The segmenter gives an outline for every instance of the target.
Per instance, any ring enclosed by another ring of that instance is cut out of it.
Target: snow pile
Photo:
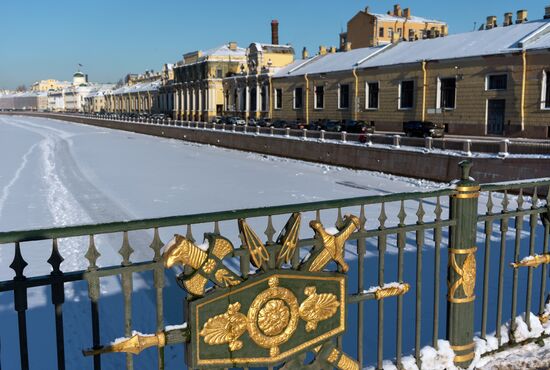
[[[420,356],[423,368],[433,370],[452,370],[456,369],[453,362],[455,355],[453,350],[452,350],[449,342],[444,340],[438,340],[438,349],[428,346],[421,349]],[[412,356],[407,356],[402,358],[402,367],[399,369],[408,370],[418,370],[419,368],[414,357]],[[383,370],[396,370],[399,368],[390,361],[383,361]],[[369,367],[365,370],[374,370],[374,367]]]

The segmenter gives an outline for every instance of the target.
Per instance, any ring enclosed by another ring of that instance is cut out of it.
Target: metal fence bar
[[[154,261],[156,265],[153,271],[153,275],[155,291],[156,313],[156,329],[158,333],[164,330],[164,308],[163,299],[164,277],[164,267],[160,251],[164,244],[162,242],[160,238],[158,228],[154,228],[154,235],[150,247],[154,252],[153,262]],[[159,347],[157,350],[157,356],[158,370],[163,370],[165,366],[164,347]]]
[[[543,314],[546,301],[545,293],[546,295],[547,273],[547,265],[543,263],[541,274],[541,282],[539,308],[539,314]],[[549,217],[543,220],[544,231],[543,242],[543,254],[547,254],[549,251],[550,226],[550,211],[549,213]],[[547,204],[550,209],[550,203],[548,198],[547,200]],[[549,196],[550,198],[550,191]]]
[[[384,345],[383,341],[384,337],[384,300],[378,300],[378,336],[377,359],[377,370],[383,370],[383,351]],[[385,256],[387,239],[386,234],[381,233],[378,237],[377,243],[378,251],[378,283],[380,287],[384,285]],[[385,229],[385,223],[387,219],[385,211],[385,204],[381,203],[381,209],[379,219],[379,228],[381,231]]]
[[[488,305],[489,293],[489,280],[490,258],[491,241],[491,237],[493,230],[493,220],[486,220],[484,224],[485,239],[484,252],[484,265],[483,286],[482,309],[481,338],[486,340],[487,324]],[[486,207],[486,214],[491,214],[493,210],[492,192],[488,192],[488,199]]]
[[[363,346],[364,324],[364,302],[360,300],[357,304],[357,320],[358,324],[357,337],[357,350],[359,366],[362,367],[364,360]],[[358,282],[357,294],[361,294],[364,290],[364,271],[366,247],[366,239],[360,237],[357,241]],[[360,211],[360,231],[364,230],[366,222],[365,207],[363,204]]]
[[[396,333],[396,363],[398,367],[402,367],[402,348],[403,314],[403,296],[399,295],[397,298],[397,310]],[[404,251],[406,243],[406,233],[400,231],[397,235],[398,259],[398,273],[397,280],[399,283],[403,283],[404,267]],[[400,206],[400,210],[398,214],[399,223],[398,226],[403,228],[406,216],[404,205],[404,201],[401,201]]]
[[[98,268],[96,262],[100,255],[96,247],[95,246],[94,235],[89,235],[89,246],[85,257],[89,262],[88,272],[85,276],[88,284],[88,294],[91,306],[92,343],[94,348],[98,348],[101,344],[100,339],[99,312],[99,297],[100,293],[99,284],[99,278],[96,272]],[[101,370],[101,356],[98,354],[93,356],[94,370]]]
[[[52,304],[54,305],[55,313],[56,346],[58,370],[65,370],[64,338],[63,321],[63,315],[62,306],[64,302],[64,291],[63,274],[60,269],[60,265],[64,261],[58,250],[58,246],[57,239],[53,239],[52,244],[52,252],[50,258],[46,261],[52,266],[51,281],[51,294]]]
[[[515,319],[517,314],[517,306],[518,284],[518,276],[519,272],[518,268],[513,270],[512,298],[510,333],[511,335],[516,329],[516,323]],[[514,254],[513,261],[517,263],[520,258],[520,254],[521,236],[523,225],[523,216],[519,213],[515,218],[515,241]],[[523,189],[520,189],[519,195],[517,199],[517,211],[520,212],[522,211],[523,201],[523,197],[522,195]],[[509,337],[513,339],[512,335]]]
[[[434,211],[435,217],[434,240],[434,281],[434,308],[433,325],[432,346],[436,349],[438,349],[439,330],[439,310],[440,288],[440,271],[442,232],[441,222],[442,220],[442,210],[440,197],[437,197],[436,204]]]
[[[22,370],[28,370],[29,368],[28,347],[27,334],[26,311],[28,307],[27,296],[27,288],[25,284],[26,278],[24,274],[24,270],[27,264],[22,255],[19,243],[15,243],[15,252],[13,261],[10,265],[10,268],[15,271],[16,276],[14,278],[14,306],[17,313],[18,319],[19,344],[20,352],[20,365]]]
[[[534,268],[529,266],[528,271],[528,275],[526,297],[525,320],[527,324],[529,330],[531,330],[530,313],[531,315],[532,297],[533,274]],[[536,213],[529,216],[529,226],[530,230],[529,237],[529,255],[534,257],[535,253],[535,247],[536,229],[538,221]],[[532,197],[531,208],[535,208],[538,201],[537,196],[537,188],[534,188],[534,194]]]
[[[416,296],[415,341],[415,356],[417,364],[420,370],[422,367],[422,363],[420,354],[421,344],[421,323],[422,313],[421,309],[422,297],[422,258],[425,234],[424,230],[417,230],[416,235],[417,256],[416,263]],[[422,225],[423,223],[423,218],[425,214],[422,203],[420,199],[417,214],[417,224]],[[438,279],[436,276],[434,280]]]
[[[125,337],[130,337],[132,333],[132,308],[133,274],[130,269],[125,269],[121,274],[124,303],[124,329]],[[123,257],[122,266],[127,267],[131,266],[130,256],[133,252],[128,239],[128,233],[126,230],[123,234],[123,244],[118,252]],[[133,370],[133,355],[127,352],[126,357],[126,370]]]
[[[502,323],[502,311],[503,299],[504,277],[505,260],[506,246],[506,235],[508,231],[508,218],[504,217],[500,219],[500,253],[499,264],[498,285],[497,304],[496,327],[496,335],[498,342],[499,347],[502,343],[502,336],[500,328]],[[504,192],[504,197],[502,201],[502,213],[506,213],[508,205],[508,197],[506,189]]]

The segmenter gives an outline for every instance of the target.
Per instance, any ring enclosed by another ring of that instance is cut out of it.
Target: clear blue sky
[[[277,5],[269,8],[264,1],[188,0],[0,0],[0,88],[14,88],[20,84],[30,85],[33,81],[49,78],[69,80],[78,63],[84,64],[83,71],[89,75],[91,81],[114,82],[127,73],[138,73],[148,69],[159,70],[163,63],[180,60],[183,53],[199,49],[206,49],[231,41],[237,41],[240,46],[246,47],[253,41],[270,42],[270,19],[278,19],[280,23],[280,43],[291,43],[298,53],[305,45],[313,54],[320,44],[337,46],[339,32],[356,12],[368,5],[375,12],[384,12],[391,9],[396,1],[378,0],[281,0],[270,2]],[[522,8],[529,10],[529,19],[543,18],[545,4],[550,6],[550,0],[462,0],[458,1],[404,0],[400,2],[402,8],[411,7],[413,14],[448,21],[451,33],[471,31],[475,22],[480,25],[488,15],[497,15],[500,25],[504,13]]]

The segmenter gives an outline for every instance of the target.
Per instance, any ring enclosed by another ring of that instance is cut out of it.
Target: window
[[[379,30],[379,37],[384,37],[384,27],[380,27]]]
[[[315,109],[324,109],[324,86],[315,86],[315,91],[314,89],[315,97],[314,101],[315,103]]]
[[[403,81],[400,83],[399,94],[399,109],[412,109],[414,104],[414,81]]]
[[[397,31],[397,32],[399,36],[399,38],[402,38],[402,28],[398,28]]]
[[[264,112],[268,110],[268,94],[269,94],[268,90],[268,86],[263,86],[261,90],[261,110]]]
[[[488,75],[486,79],[486,90],[506,90],[507,88],[507,74],[500,74],[498,75]]]
[[[301,87],[299,88],[295,88],[294,93],[294,109],[302,109],[303,105],[303,91]]]
[[[366,108],[369,109],[378,109],[379,99],[378,94],[379,96],[379,83],[377,82],[366,83]]]
[[[338,95],[338,108],[341,109],[349,109],[349,86],[348,84],[344,84],[339,86]]]
[[[282,109],[282,98],[283,94],[282,93],[282,89],[278,88],[279,89],[275,89],[275,109]]]
[[[541,109],[550,109],[550,70],[545,70],[544,72],[543,70],[542,86],[541,103]]]
[[[393,29],[394,28],[390,27],[388,29],[388,38],[392,39],[393,37]]]
[[[257,110],[257,90],[256,88],[252,88],[251,90],[250,88],[250,111],[252,112],[256,112]]]
[[[221,69],[217,69],[216,72],[216,78],[223,78],[223,70]]]
[[[439,87],[438,92],[438,108],[447,109],[455,109],[456,101],[456,78],[441,78],[438,82]]]

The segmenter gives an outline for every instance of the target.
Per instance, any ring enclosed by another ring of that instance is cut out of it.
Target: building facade
[[[48,80],[44,80],[38,81],[36,82],[31,85],[31,91],[40,92],[46,92],[50,90],[57,90],[65,88],[69,86],[70,86],[70,82],[64,81],[60,81],[52,79],[46,79]]]
[[[219,47],[205,51],[194,51],[183,56],[183,61],[174,66],[173,102],[173,118],[191,121],[209,121],[214,117],[223,115],[224,106],[223,79],[246,71],[246,50],[237,46],[233,41]]]
[[[375,46],[400,41],[412,41],[429,38],[442,37],[448,35],[448,27],[446,23],[442,21],[413,16],[410,7],[402,10],[400,5],[396,4],[393,11],[388,11],[387,14],[381,14],[371,13],[368,7],[358,12],[347,24],[347,31],[340,34],[340,50],[361,48]]]
[[[246,67],[241,72],[223,79],[224,115],[231,116],[237,116],[247,120],[251,119],[270,118],[272,109],[271,86],[271,79],[275,72],[290,64],[294,61],[294,50],[291,46],[270,44],[252,43],[247,50],[247,54]]]
[[[447,133],[477,135],[512,135],[542,138],[549,138],[550,114],[550,19],[529,22],[521,21],[517,24],[433,39],[422,40],[320,55],[295,62],[276,73],[272,80],[274,101],[273,118],[309,122],[327,119],[354,119],[374,122],[377,130],[401,130],[403,121],[419,120],[445,123]]]

